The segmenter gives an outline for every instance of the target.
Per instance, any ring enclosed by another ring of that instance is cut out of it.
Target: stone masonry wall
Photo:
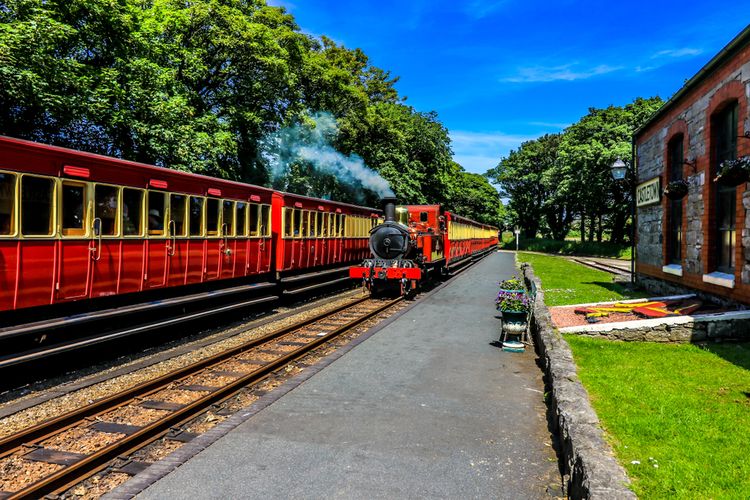
[[[750,133],[750,39],[735,54],[691,87],[661,115],[642,130],[636,138],[638,174],[638,184],[660,176],[662,189],[668,180],[667,163],[667,144],[682,133],[684,157],[688,163],[682,165],[682,173],[689,185],[689,194],[683,199],[682,244],[682,276],[666,273],[661,270],[667,259],[666,237],[668,200],[663,196],[659,204],[637,208],[637,242],[636,247],[637,273],[654,278],[658,278],[692,290],[698,290],[750,305],[750,193],[745,183],[737,187],[737,240],[735,286],[731,288],[705,283],[702,275],[715,271],[715,258],[712,247],[716,227],[714,202],[715,185],[710,146],[711,136],[711,116],[725,104],[734,100],[739,103],[738,134]],[[738,156],[750,155],[750,139],[742,137],[737,139]]]
[[[567,497],[573,499],[606,500],[632,500],[637,497],[629,488],[630,481],[623,467],[619,464],[605,439],[597,416],[589,400],[587,392],[578,378],[576,365],[570,348],[560,334],[554,330],[549,311],[544,302],[544,292],[538,279],[529,265],[523,265],[523,273],[527,288],[536,294],[529,325],[536,349],[543,364],[549,391],[548,400],[551,424],[558,433],[565,475],[567,476]]]

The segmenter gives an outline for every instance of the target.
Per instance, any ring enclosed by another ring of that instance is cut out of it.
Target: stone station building
[[[680,89],[634,136],[638,181],[636,192],[636,272],[638,281],[656,294],[695,292],[733,305],[750,306],[750,191],[746,182],[733,186],[714,181],[722,162],[750,155],[750,26],[748,26]],[[669,181],[687,180],[688,192],[684,198],[673,200],[662,193]]]

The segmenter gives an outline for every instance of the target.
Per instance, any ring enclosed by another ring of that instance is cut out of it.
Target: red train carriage
[[[345,274],[349,264],[363,259],[369,254],[368,245],[369,231],[379,222],[380,212],[369,208],[285,193],[275,192],[273,196],[273,233],[276,241],[275,268],[278,278],[285,286],[287,293],[311,289],[304,282],[324,274]]]
[[[409,205],[396,207],[394,198],[385,198],[384,203],[385,221],[370,231],[370,246],[371,256],[363,261],[361,265],[350,267],[349,278],[361,280],[372,291],[400,286],[402,295],[416,290],[420,281],[426,278],[426,274],[433,272],[447,273],[453,268],[463,265],[497,245],[498,239],[497,228],[481,224],[442,210],[439,205]]]
[[[499,231],[497,227],[482,224],[446,211],[444,215],[447,223],[447,231],[445,235],[445,250],[447,258],[447,266],[451,268],[462,265],[473,256],[496,247],[499,241]]]
[[[272,268],[271,204],[273,192],[268,189],[8,138],[0,137],[0,312],[59,303],[224,280],[270,275]]]

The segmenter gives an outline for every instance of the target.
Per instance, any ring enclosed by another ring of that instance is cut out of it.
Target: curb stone
[[[559,437],[564,469],[567,480],[567,495],[572,499],[613,500],[632,500],[638,497],[629,489],[630,481],[623,467],[616,461],[612,449],[604,439],[599,420],[589,400],[587,392],[579,380],[571,349],[559,333],[554,330],[549,311],[544,302],[544,293],[540,281],[529,264],[523,264],[522,270],[527,287],[535,294],[530,324],[531,333],[548,380],[549,394],[549,404],[553,426]]]

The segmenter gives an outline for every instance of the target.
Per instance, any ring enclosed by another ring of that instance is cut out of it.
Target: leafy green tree
[[[467,172],[458,163],[452,162],[450,169],[450,173],[446,175],[445,182],[447,190],[447,200],[443,203],[447,209],[453,212],[480,222],[497,226],[501,226],[504,212],[499,192],[493,187],[485,176]]]
[[[498,166],[488,171],[486,175],[501,188],[501,195],[510,199],[508,207],[514,217],[513,224],[519,226],[525,238],[534,238],[542,228],[549,227],[554,237],[562,239],[567,233],[573,215],[568,206],[565,198],[556,194],[559,178],[558,147],[560,139],[559,135],[546,135],[541,138],[523,143],[518,149],[513,151],[499,162]]]
[[[605,230],[609,228],[613,242],[622,242],[632,196],[630,187],[635,180],[631,178],[627,182],[615,183],[610,174],[611,165],[618,158],[632,164],[631,149],[631,140],[634,130],[662,105],[662,101],[658,96],[649,99],[639,98],[624,107],[611,106],[603,109],[591,108],[588,114],[565,130],[559,149],[562,170],[560,186],[560,192],[573,201],[580,216],[582,239],[588,234],[589,241],[601,241]]]
[[[304,124],[314,113],[327,112],[335,118],[338,132],[331,137],[332,145],[345,155],[357,155],[389,181],[404,203],[442,203],[486,222],[496,221],[501,206],[493,189],[481,177],[469,174],[452,161],[449,134],[434,112],[419,112],[406,104],[395,88],[398,78],[371,64],[364,51],[342,46],[323,36],[319,40],[301,32],[293,17],[282,8],[269,6],[262,0],[8,0],[0,4],[0,133],[163,166],[266,185],[272,182],[269,160],[263,156],[263,143],[269,136],[294,124]],[[331,173],[322,174],[311,162],[294,161],[282,181],[286,189],[349,201],[362,200],[359,186]],[[378,201],[367,191],[364,200],[373,204]]]

